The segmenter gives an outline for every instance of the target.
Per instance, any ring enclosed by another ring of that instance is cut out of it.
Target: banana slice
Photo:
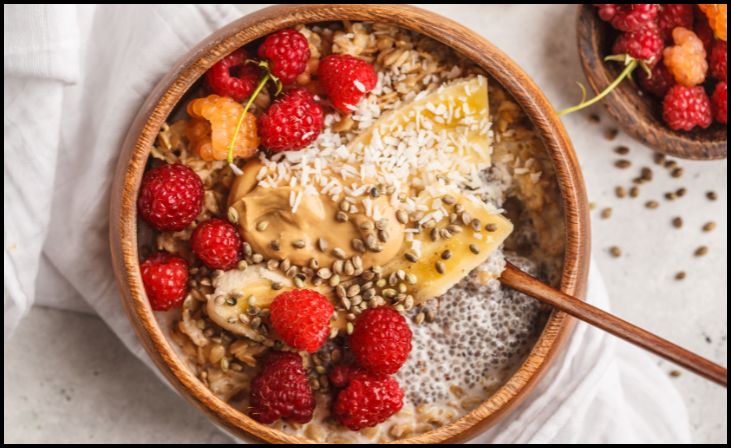
[[[461,232],[452,232],[451,238],[432,240],[430,228],[412,235],[413,242],[405,241],[398,255],[383,266],[386,273],[402,270],[417,276],[417,283],[412,294],[416,305],[444,293],[487,259],[491,252],[498,248],[511,232],[513,227],[509,220],[491,211],[485,204],[473,197],[460,193],[454,185],[443,192],[441,187],[426,185],[417,197],[420,204],[432,203],[440,195],[447,193],[454,197],[471,217],[480,221],[480,231],[476,231],[470,226],[460,222]],[[374,139],[394,134],[403,129],[428,129],[454,142],[456,151],[452,155],[457,161],[457,168],[463,173],[481,171],[490,166],[492,150],[490,134],[481,124],[487,121],[489,111],[487,79],[481,75],[469,79],[455,82],[414,100],[378,120],[367,132],[362,134],[351,143],[351,147],[368,146]],[[441,229],[449,225],[446,215],[434,226]],[[406,259],[406,255],[417,255],[415,263]],[[484,228],[489,225],[490,232]]]
[[[476,231],[469,225],[455,224],[460,227],[460,232],[449,232],[453,235],[447,239],[441,238],[435,241],[431,238],[431,230],[425,229],[413,236],[417,243],[410,248],[407,241],[399,255],[385,266],[385,272],[395,272],[402,270],[417,277],[415,289],[412,293],[416,305],[444,293],[486,260],[491,253],[498,248],[512,231],[513,225],[509,220],[498,214],[491,213],[485,205],[480,204],[461,195],[454,195],[472,219],[480,220],[480,231]],[[449,227],[448,216],[437,223],[436,228],[445,228]],[[412,254],[417,256],[415,262],[410,261],[407,256],[413,259]],[[451,228],[457,230],[456,226]]]
[[[245,271],[235,270],[228,271],[213,281],[215,292],[208,301],[206,310],[209,317],[220,326],[236,334],[256,339],[257,333],[251,329],[248,323],[242,321],[238,316],[247,313],[250,303],[260,308],[266,308],[279,293],[293,289],[292,281],[280,273],[268,270],[265,266],[250,266]],[[283,287],[278,290],[272,289],[272,283],[279,282]],[[231,302],[233,297],[238,297],[235,302]]]
[[[459,143],[458,152],[453,156],[458,157],[463,166],[473,165],[479,170],[489,166],[491,159],[491,143],[490,134],[479,125],[487,121],[489,110],[487,80],[484,76],[477,76],[444,86],[420,98],[419,97],[380,118],[372,127],[349,143],[351,147],[368,146],[374,137],[378,138],[390,135],[398,131],[412,126],[417,130],[422,128],[431,130],[436,134],[447,133],[453,141]]]
[[[247,313],[250,306],[254,305],[261,309],[267,309],[276,296],[286,291],[295,289],[292,280],[276,271],[272,271],[261,265],[253,265],[243,271],[237,270],[229,270],[213,281],[215,292],[207,302],[206,309],[208,316],[218,325],[235,334],[247,337],[254,340],[258,340],[262,337],[250,327],[249,323],[242,320],[239,316]],[[332,296],[332,287],[306,285],[305,288],[316,290],[324,295],[334,304],[336,299]],[[344,313],[338,312],[336,317],[331,323],[332,328],[345,329],[346,322]],[[282,287],[277,290],[272,289],[272,283],[279,283]],[[239,297],[234,303],[231,299],[234,297]]]

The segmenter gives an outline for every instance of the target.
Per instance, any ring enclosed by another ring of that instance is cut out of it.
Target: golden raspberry
[[[677,27],[673,30],[672,35],[675,45],[667,47],[663,53],[664,63],[673,76],[677,83],[690,87],[700,84],[705,80],[708,69],[708,65],[706,59],[706,53],[702,41],[691,31],[682,27]]]
[[[204,98],[194,99],[188,103],[187,112],[192,118],[188,125],[187,136],[191,143],[192,149],[204,160],[226,160],[228,153],[228,148],[234,135],[237,123],[243,111],[243,106],[229,97],[210,95]],[[247,112],[242,123],[235,141],[233,152],[233,157],[249,158],[256,153],[259,142],[255,116]]]
[[[713,31],[716,38],[726,42],[727,39],[726,31],[727,29],[727,4],[700,4],[699,7],[707,17],[710,26]]]

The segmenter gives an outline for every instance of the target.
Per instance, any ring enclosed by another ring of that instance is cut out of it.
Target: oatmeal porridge
[[[222,59],[186,97],[157,137],[138,203],[141,218],[150,225],[141,227],[142,275],[150,302],[190,369],[216,395],[259,422],[320,442],[383,442],[421,434],[458,419],[490,397],[522,363],[546,322],[548,309],[535,300],[501,285],[498,278],[508,260],[530,274],[558,284],[563,256],[563,214],[551,162],[530,123],[510,96],[471,62],[430,38],[392,26],[362,21],[303,26],[277,32]]]

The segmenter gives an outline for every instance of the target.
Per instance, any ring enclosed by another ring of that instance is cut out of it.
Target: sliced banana
[[[431,203],[442,194],[450,193],[472,218],[480,221],[480,231],[475,231],[469,223],[459,222],[460,232],[452,232],[448,239],[441,237],[433,240],[431,227],[411,235],[411,241],[404,241],[399,255],[385,264],[384,271],[388,273],[402,270],[417,277],[417,282],[412,293],[416,305],[444,293],[487,259],[491,252],[499,247],[512,230],[513,226],[507,219],[491,211],[488,206],[474,197],[460,193],[455,186],[445,189],[439,186],[427,185],[419,194],[418,203]],[[457,81],[413,101],[382,117],[367,131],[353,141],[350,146],[368,146],[374,138],[391,135],[401,130],[412,128],[416,130],[427,128],[457,143],[457,151],[452,155],[457,158],[459,171],[481,171],[490,166],[492,150],[490,133],[478,124],[486,122],[489,112],[487,79],[481,75],[465,80]],[[434,227],[442,229],[449,225],[448,217],[444,216]],[[407,256],[413,260],[416,255],[416,262],[407,260]],[[489,225],[490,232],[484,228]]]
[[[477,76],[441,87],[435,91],[412,101],[383,116],[366,131],[352,141],[349,147],[368,146],[376,135],[380,137],[391,135],[412,125],[418,130],[424,128],[432,130],[436,134],[449,133],[454,142],[459,142],[458,153],[453,154],[464,166],[473,165],[479,170],[489,166],[491,159],[491,142],[490,133],[479,125],[486,122],[489,112],[487,80],[484,76]]]
[[[512,223],[503,216],[490,212],[487,206],[476,202],[460,195],[454,195],[472,220],[479,219],[479,231],[474,230],[470,223],[466,224],[460,220],[451,227],[455,231],[450,231],[451,236],[445,238],[441,236],[435,241],[431,235],[431,229],[425,229],[414,235],[415,244],[406,242],[399,256],[385,266],[385,272],[396,272],[402,270],[417,277],[417,283],[412,294],[416,305],[444,293],[487,259],[489,255],[501,245],[513,229]],[[434,227],[440,229],[445,228],[449,229],[449,218],[445,217]]]
[[[246,270],[231,270],[226,272],[213,281],[215,292],[207,302],[206,309],[208,316],[217,324],[233,333],[255,340],[261,339],[260,335],[250,327],[248,313],[250,306],[255,306],[260,309],[267,309],[276,296],[283,292],[295,289],[291,279],[262,265],[249,266]],[[306,285],[306,289],[313,289],[325,295],[331,302],[336,303],[330,287]],[[345,327],[344,313],[337,313],[336,319],[332,320],[332,326],[341,329]],[[274,290],[271,285],[278,282],[281,288]],[[241,318],[242,314],[247,317]]]
[[[293,289],[292,281],[280,273],[272,271],[263,266],[249,266],[246,270],[230,270],[214,280],[215,294],[208,300],[206,309],[209,317],[220,326],[236,334],[256,339],[257,333],[239,316],[248,312],[250,306],[254,305],[261,309],[267,307],[277,295],[284,291]],[[274,283],[280,283],[282,288],[278,290],[271,288]]]

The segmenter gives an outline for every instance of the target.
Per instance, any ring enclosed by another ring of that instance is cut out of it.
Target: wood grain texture
[[[514,289],[538,299],[579,319],[618,337],[656,354],[722,386],[727,386],[727,369],[683,348],[611,314],[555,289],[524,272],[508,262],[506,268],[499,279],[502,283]]]
[[[625,80],[611,93],[601,101],[609,113],[617,122],[620,128],[634,138],[663,153],[687,159],[725,159],[727,155],[727,127],[715,122],[707,129],[696,128],[690,132],[672,131],[662,120],[662,100],[645,93],[640,95],[640,88],[631,80]],[[596,8],[591,5],[581,5],[578,10],[577,27],[578,49],[583,70],[591,87],[595,93],[600,92],[617,78],[623,67],[619,62],[604,62],[603,58],[611,53],[611,48],[616,32],[605,22],[599,19]]]
[[[565,215],[566,247],[561,290],[576,297],[585,297],[590,241],[587,197],[581,173],[571,144],[561,123],[546,98],[530,78],[503,53],[478,35],[451,20],[415,7],[400,5],[280,5],[261,10],[237,20],[212,35],[189,52],[153,90],[132,124],[122,148],[113,183],[110,213],[110,242],[115,273],[125,309],[143,346],[163,374],[185,398],[237,436],[281,443],[308,443],[307,439],[289,435],[258,423],[214,396],[183,364],[165,338],[148,303],[140,277],[137,246],[136,198],[150,149],[161,126],[183,95],[212,64],[235,49],[276,30],[300,24],[339,20],[368,20],[393,24],[420,32],[448,45],[477,63],[512,95],[533,123],[553,162],[561,192]],[[408,443],[434,443],[464,440],[493,424],[523,399],[536,384],[570,334],[574,321],[565,313],[557,311],[552,313],[540,337],[522,366],[495,394],[473,411],[454,422],[422,435],[398,441]]]

